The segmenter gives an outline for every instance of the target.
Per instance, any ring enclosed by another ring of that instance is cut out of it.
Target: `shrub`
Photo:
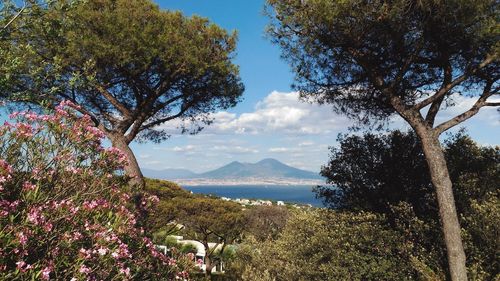
[[[101,146],[102,132],[96,129],[88,116],[77,116],[70,103],[62,103],[52,115],[39,115],[28,112],[12,114],[18,122],[11,124],[6,122],[0,129],[0,279],[5,280],[109,280],[114,279],[167,280],[186,275],[177,264],[176,260],[168,258],[156,250],[153,244],[136,225],[137,210],[130,199],[132,191],[128,189],[121,171],[127,160],[121,152],[112,148],[106,149]],[[148,208],[155,197],[142,197],[141,207]]]
[[[232,269],[239,272],[244,280],[396,280],[414,280],[420,275],[414,267],[414,263],[406,248],[403,238],[395,231],[386,226],[384,218],[373,214],[363,212],[359,213],[341,212],[326,210],[309,210],[293,212],[281,234],[277,239],[260,242],[250,239],[238,249],[237,254],[238,258]]]

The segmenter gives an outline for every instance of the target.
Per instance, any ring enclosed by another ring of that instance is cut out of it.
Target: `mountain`
[[[278,178],[311,179],[321,179],[320,175],[313,172],[298,169],[287,165],[275,159],[268,158],[255,163],[243,163],[236,161],[230,163],[218,169],[201,174],[197,177],[202,178],[219,179],[240,178]]]
[[[169,169],[161,170],[145,169],[141,169],[144,175],[145,176],[150,178],[163,179],[169,180],[176,179],[183,179],[192,178],[197,176],[197,174],[189,170],[185,169]]]
[[[302,179],[323,179],[319,174],[309,171],[298,169],[287,165],[275,159],[268,158],[255,163],[243,163],[236,161],[230,163],[224,166],[214,170],[199,174],[194,173],[188,170],[182,169],[169,169],[160,171],[145,169],[143,169],[143,174],[147,177],[163,179],[212,179],[216,180],[223,179],[259,178],[279,178]]]

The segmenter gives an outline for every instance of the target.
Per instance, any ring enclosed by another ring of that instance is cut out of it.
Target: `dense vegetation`
[[[331,149],[331,159],[322,171],[328,182],[338,188],[322,187],[315,188],[317,193],[329,207],[353,211],[369,211],[385,215],[391,225],[401,230],[412,243],[418,243],[426,250],[419,255],[427,255],[433,259],[428,259],[435,271],[442,271],[447,259],[441,249],[443,241],[442,234],[438,231],[439,219],[437,215],[437,202],[419,140],[412,132],[395,131],[388,134],[376,135],[369,133],[363,135],[343,136],[339,137],[340,147]],[[488,238],[497,234],[499,230],[494,224],[483,225],[483,229],[477,229],[478,223],[487,221],[485,214],[479,214],[481,209],[499,202],[498,184],[500,180],[500,147],[479,146],[464,133],[462,132],[445,139],[444,149],[453,184],[457,207],[469,256],[467,263],[470,275],[473,279],[492,278],[499,266],[496,256],[496,250],[491,248],[494,242]]]
[[[178,130],[195,133],[211,121],[209,113],[219,109],[224,109],[237,105],[244,88],[240,81],[238,67],[231,62],[236,45],[236,33],[230,33],[199,16],[187,17],[178,12],[163,10],[149,0],[94,0],[90,1],[70,0],[59,0],[31,6],[31,11],[20,17],[2,32],[0,43],[0,96],[14,102],[52,107],[62,100],[70,100],[79,106],[80,113],[89,115],[96,126],[102,130],[114,146],[125,152],[130,160],[125,170],[132,177],[137,177],[137,182],[143,185],[141,172],[129,144],[134,140],[159,142],[168,138],[168,133],[157,126],[176,119],[190,120],[190,126]],[[0,13],[0,25],[10,20],[18,10],[6,3]]]
[[[475,115],[483,107],[500,105],[488,98],[499,94],[498,43],[498,1],[486,0],[435,1],[267,0],[272,23],[268,32],[296,73],[296,87],[304,98],[331,105],[334,110],[360,121],[358,125],[379,125],[396,113],[413,128],[408,132],[370,133],[339,136],[340,147],[331,149],[331,159],[320,172],[332,186],[319,186],[315,190],[328,208],[320,209],[285,206],[246,206],[214,197],[191,194],[174,183],[143,178],[129,144],[134,140],[163,141],[169,133],[156,127],[177,118],[186,121],[180,131],[195,133],[211,122],[211,112],[236,105],[243,91],[237,66],[232,63],[237,37],[200,16],[186,17],[179,12],[161,10],[149,0],[79,0],[33,1],[27,7],[16,7],[17,1],[2,1],[0,16],[0,101],[12,108],[34,107],[34,111],[15,112],[10,116],[14,121],[0,126],[0,279],[7,280],[305,280],[500,280],[499,244],[500,230],[500,147],[480,146],[462,131],[443,140],[440,134]],[[453,98],[460,95],[476,99],[473,107],[437,125],[435,116],[446,106],[453,106]],[[196,246],[178,243],[174,235],[201,242],[204,248],[205,274],[195,260]],[[225,263],[226,273],[211,275],[212,268]],[[107,137],[113,148],[102,147],[103,137]],[[169,246],[166,254],[159,250],[160,245]]]
[[[452,280],[467,281],[466,258],[450,174],[439,138],[444,132],[474,116],[484,107],[499,107],[500,103],[494,98],[500,94],[499,35],[498,0],[456,0],[444,1],[428,0],[412,1],[404,0],[382,1],[334,0],[268,0],[268,10],[271,20],[269,31],[271,38],[282,50],[282,55],[289,63],[296,76],[294,85],[303,98],[330,105],[334,111],[349,117],[362,125],[383,125],[392,116],[397,115],[407,122],[420,142],[435,192],[447,255],[449,273]],[[444,120],[436,118],[443,109],[455,106],[455,99],[461,96],[469,98],[474,103],[465,109],[458,109],[460,113]]]
[[[142,211],[149,209],[157,198],[149,195],[141,196],[140,210],[131,200],[135,192],[129,188],[124,177],[120,175],[127,160],[126,156],[114,148],[106,149],[100,145],[104,134],[94,127],[89,118],[75,116],[76,110],[60,105],[52,115],[38,115],[30,112],[15,114],[16,124],[7,123],[0,128],[0,280],[107,280],[122,279],[149,280],[170,279],[187,274],[190,263],[173,259],[158,252],[137,222]]]
[[[238,245],[235,255],[225,260],[228,267],[224,277],[228,280],[446,280],[446,254],[443,250],[443,238],[439,226],[439,218],[435,212],[437,204],[419,142],[413,133],[395,131],[388,134],[372,134],[340,136],[340,148],[332,148],[331,160],[323,169],[323,175],[338,188],[332,189],[328,186],[316,188],[318,194],[332,210],[303,210],[274,206],[256,206],[243,211],[245,218],[244,227],[238,226],[238,239],[232,241]],[[470,254],[467,263],[469,276],[474,280],[494,280],[498,275],[497,246],[500,199],[498,189],[500,174],[500,148],[481,146],[471,140],[463,131],[446,139],[444,143],[450,171],[456,187],[456,195],[466,250]],[[166,192],[165,202],[158,205],[167,208],[157,213],[164,217],[163,226],[169,219],[182,223],[190,217],[163,215],[184,209],[195,210],[199,205],[188,206],[195,201],[225,206],[226,202],[210,198],[193,199],[193,195],[187,194],[171,197],[170,192]],[[194,227],[182,233],[196,240],[201,238]],[[206,213],[201,210],[199,214],[204,213],[209,220],[214,212]],[[212,238],[206,240],[215,242],[220,240]],[[219,214],[212,219],[224,218]]]

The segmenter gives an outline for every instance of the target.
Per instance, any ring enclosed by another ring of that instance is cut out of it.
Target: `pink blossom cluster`
[[[137,211],[126,186],[122,186],[117,172],[126,164],[127,158],[122,152],[114,148],[106,149],[101,146],[102,132],[94,126],[90,117],[77,114],[78,106],[68,102],[62,102],[51,115],[38,115],[32,112],[20,112],[10,115],[19,121],[14,125],[7,123],[0,128],[0,232],[4,235],[0,241],[0,279],[43,280],[59,279],[64,280],[107,280],[119,275],[121,279],[130,279],[137,275],[152,280],[172,280],[179,276],[185,276],[179,263],[159,252],[151,241],[144,237],[144,229],[137,227]],[[154,204],[158,198],[145,196],[144,205]]]
[[[3,184],[7,181],[12,179],[12,175],[11,177],[12,172],[12,168],[5,160],[1,159],[0,160],[0,193],[3,189]]]
[[[109,208],[109,204],[107,200],[100,198],[101,199],[97,199],[89,201],[84,201],[82,205],[83,208],[87,210],[92,210],[98,208]]]
[[[10,213],[14,213],[20,202],[19,200],[10,201],[8,200],[0,200],[0,217],[5,217],[9,215]]]

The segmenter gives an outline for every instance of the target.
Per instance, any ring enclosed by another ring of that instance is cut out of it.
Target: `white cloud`
[[[315,143],[311,141],[305,141],[300,143],[299,142],[299,147],[306,147],[313,146]]]
[[[214,122],[203,130],[203,134],[237,134],[235,135],[248,134],[275,133],[298,135],[307,135],[326,134],[335,130],[344,129],[353,124],[344,117],[333,113],[330,107],[326,105],[322,105],[312,104],[299,100],[299,94],[296,92],[285,93],[274,91],[256,105],[254,111],[237,114],[226,112],[218,112],[211,115]],[[178,127],[183,123],[179,120],[160,126],[172,134],[179,133]]]
[[[198,149],[197,148],[197,147],[193,145],[188,145],[184,146],[176,146],[172,148],[172,151],[177,152],[192,152]]]
[[[257,149],[248,147],[236,146],[235,146],[218,145],[213,147],[209,150],[213,151],[222,152],[230,154],[244,154],[257,153],[260,151]]]
[[[443,109],[438,113],[437,120],[439,122],[443,122],[448,120],[470,109],[478,99],[478,97],[468,97],[461,95],[452,95],[453,103],[448,107]],[[500,115],[495,107],[484,107],[474,116],[470,119],[477,119],[482,121],[487,122],[491,125],[500,125]],[[500,98],[490,98],[487,102],[500,102]]]
[[[288,148],[282,147],[272,147],[274,148],[269,148],[268,151],[272,153],[281,153],[288,152],[292,149]]]
[[[451,100],[448,100],[449,104],[447,105],[443,104],[436,117],[435,126],[436,126],[453,118],[458,115],[468,111],[474,104],[477,101],[478,97],[468,97],[456,94],[451,96]],[[457,127],[466,126],[472,122],[479,122],[484,125],[495,126],[500,126],[500,115],[497,109],[499,107],[482,107],[477,114],[473,116],[469,119],[457,125]],[[391,119],[391,128],[395,128],[402,129],[409,128],[409,125],[400,116],[394,115]],[[427,106],[421,110],[422,115],[425,117],[430,106]],[[500,102],[500,98],[490,98],[487,102]]]

